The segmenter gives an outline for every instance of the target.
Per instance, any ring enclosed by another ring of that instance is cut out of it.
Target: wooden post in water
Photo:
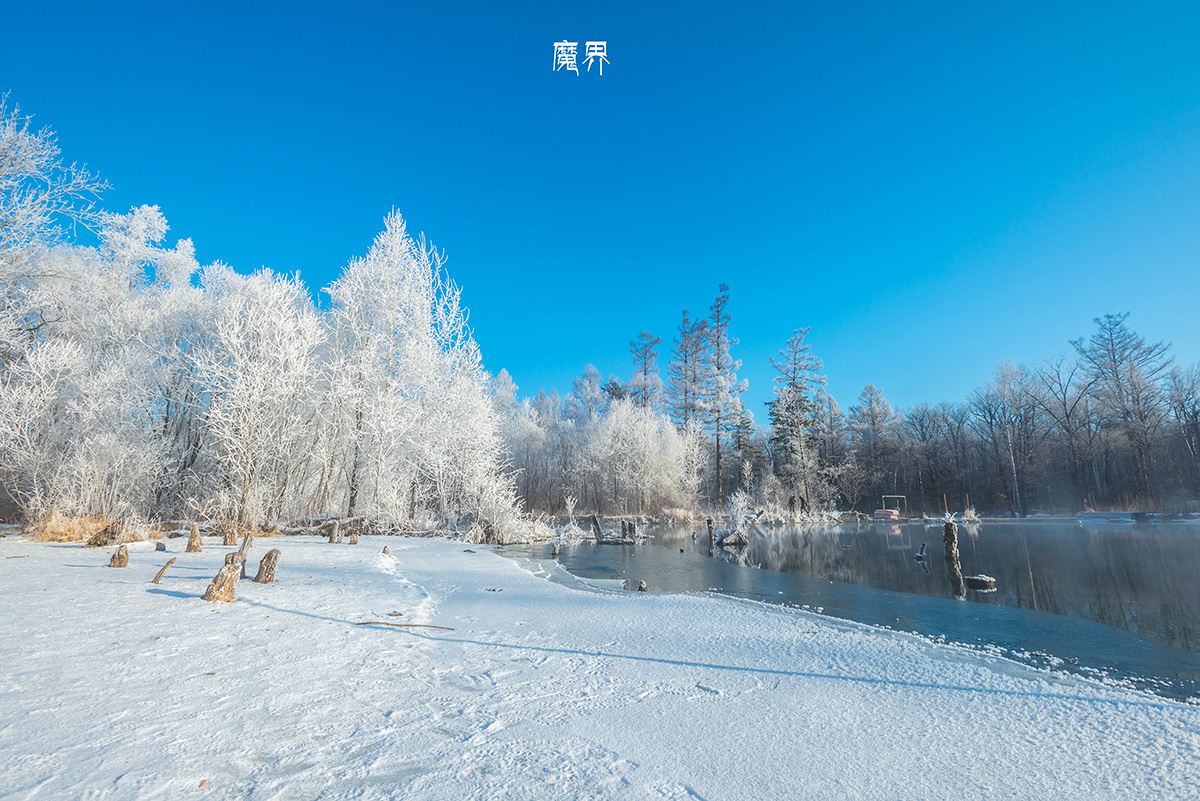
[[[957,542],[957,525],[952,521],[946,521],[944,528],[944,549],[948,575],[955,597],[960,599],[965,598],[965,587],[960,564]]]

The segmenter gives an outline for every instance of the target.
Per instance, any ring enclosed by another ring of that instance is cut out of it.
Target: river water
[[[826,615],[968,645],[1030,664],[1140,688],[1167,697],[1200,701],[1200,527],[1184,523],[1138,524],[1014,521],[958,525],[959,547],[963,575],[985,574],[996,579],[996,592],[966,591],[965,599],[955,599],[943,554],[943,525],[919,523],[754,527],[747,547],[736,550],[711,547],[703,525],[658,526],[646,530],[653,538],[640,545],[599,545],[590,541],[563,545],[556,561],[572,575],[601,587],[633,589],[644,580],[651,591],[709,591],[816,611]],[[508,555],[548,561],[550,544],[500,549]],[[927,543],[927,559],[914,559],[922,544]]]

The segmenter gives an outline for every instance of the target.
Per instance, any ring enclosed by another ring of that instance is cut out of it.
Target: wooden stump
[[[330,529],[329,530],[329,543],[332,544],[341,543],[341,538],[340,525],[337,521],[333,521]]]
[[[352,527],[350,535],[349,544],[354,545],[358,544],[358,527]]]
[[[603,535],[596,514],[591,514],[590,519],[591,525],[595,536],[598,541],[603,539]]]
[[[225,566],[234,565],[238,567],[240,572],[240,578],[246,578],[245,567],[245,555],[239,552],[232,552],[225,555]]]
[[[176,560],[173,556],[157,573],[152,581],[153,584],[159,584],[161,580],[167,571]]]
[[[165,552],[167,549],[165,543],[161,541],[155,541],[155,548],[156,552]]]
[[[648,591],[648,584],[643,580],[641,580],[637,588],[637,591],[644,592]]]
[[[203,600],[208,601],[230,602],[234,600],[234,588],[239,578],[240,572],[239,565],[226,563],[215,577],[203,595]]]
[[[244,554],[248,553],[248,551],[254,547],[253,544],[254,538],[253,533],[247,530],[243,537],[242,544],[239,551]]]
[[[111,558],[109,567],[122,568],[128,566],[128,551],[127,546],[121,544]]]
[[[965,598],[965,587],[962,574],[957,543],[957,526],[953,521],[947,521],[944,527],[944,551],[947,564],[947,570],[952,589],[956,598]]]
[[[270,549],[264,556],[260,563],[259,569],[254,581],[257,583],[271,583],[275,581],[275,572],[280,552],[278,549]]]
[[[186,552],[191,553],[198,553],[202,551],[202,545],[197,524],[192,523],[191,530],[186,548]]]
[[[237,534],[236,527],[230,523],[225,525],[222,544],[225,546],[237,546]]]
[[[385,555],[390,555],[390,547],[386,546],[383,549],[382,553]]]

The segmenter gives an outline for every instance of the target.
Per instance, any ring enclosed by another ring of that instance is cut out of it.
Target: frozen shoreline
[[[106,568],[112,550],[33,542],[14,535],[0,540],[0,751],[7,757],[0,778],[2,797],[505,798],[943,798],[985,794],[1033,798],[1198,797],[1200,784],[1200,708],[1032,669],[970,651],[801,612],[709,596],[586,591],[546,580],[535,570],[478,547],[442,540],[364,537],[358,546],[330,545],[313,536],[260,539],[251,556],[255,565],[268,548],[281,548],[278,584],[239,583],[234,604],[208,604],[198,599],[229,549],[207,540],[203,554],[183,554],[184,540],[169,540],[167,555],[144,543],[131,550],[129,568]],[[354,625],[368,620],[448,626],[454,630]],[[160,587],[148,581],[170,556],[179,557]]]

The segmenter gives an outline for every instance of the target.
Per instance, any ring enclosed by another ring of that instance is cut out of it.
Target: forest
[[[38,128],[5,98],[0,111],[0,495],[28,521],[55,515],[132,519],[205,518],[266,527],[297,518],[354,517],[423,528],[515,527],[524,515],[575,512],[693,516],[740,504],[785,513],[871,511],[884,493],[906,495],[912,513],[966,510],[1017,516],[1097,509],[1182,510],[1200,497],[1200,366],[1175,364],[1169,344],[1148,341],[1132,329],[1127,314],[1105,314],[1061,356],[1029,367],[1005,362],[969,398],[896,410],[872,384],[845,410],[826,390],[823,362],[805,341],[809,328],[796,328],[773,359],[774,392],[760,419],[745,405],[729,287],[721,285],[706,316],[684,313],[670,344],[644,330],[630,344],[631,376],[604,378],[590,365],[567,391],[522,398],[507,371],[489,375],[442,256],[393,212],[364,256],[350,260],[318,300],[298,277],[264,269],[244,275],[221,263],[199,265],[190,238],[167,243],[168,222],[155,205],[114,214],[96,205],[107,184],[81,167],[63,165],[53,130]]]

